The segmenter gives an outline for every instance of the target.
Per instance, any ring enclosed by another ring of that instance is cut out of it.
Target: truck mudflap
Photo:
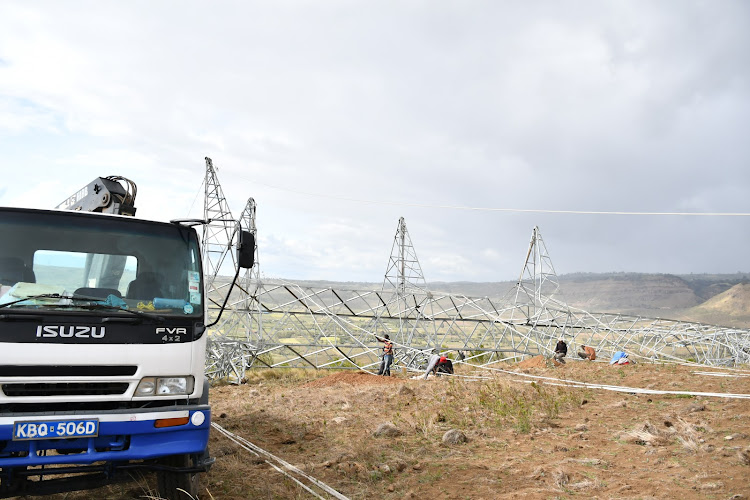
[[[47,414],[0,416],[0,467],[4,477],[10,468],[74,464],[92,464],[96,462],[114,462],[121,464],[136,461],[149,460],[172,455],[202,455],[207,448],[210,426],[210,407],[206,405],[197,405],[178,409],[123,410],[80,413],[74,412],[57,412]],[[66,434],[65,429],[73,429],[77,426],[83,437],[75,437],[76,431]],[[53,429],[61,429],[58,435]]]

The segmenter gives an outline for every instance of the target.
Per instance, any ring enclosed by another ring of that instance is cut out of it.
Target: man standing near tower
[[[383,357],[380,366],[379,371],[377,375],[390,376],[390,367],[393,361],[394,350],[393,345],[389,338],[389,335],[385,334],[384,338],[376,337],[377,340],[384,343],[383,350]]]

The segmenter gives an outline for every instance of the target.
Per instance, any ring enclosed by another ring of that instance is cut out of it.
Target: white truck
[[[212,464],[207,448],[210,425],[210,409],[204,369],[207,328],[201,254],[197,232],[188,224],[147,221],[134,218],[135,184],[120,177],[98,178],[66,201],[63,210],[0,208],[0,497],[47,494],[91,488],[129,478],[132,471],[156,471],[159,496],[169,499],[198,497],[197,477]],[[238,246],[239,267],[252,267],[255,241],[252,233],[239,231],[241,242]]]

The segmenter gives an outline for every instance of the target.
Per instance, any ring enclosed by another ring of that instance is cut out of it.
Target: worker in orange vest
[[[384,338],[376,337],[377,341],[384,343],[383,350],[383,355],[379,370],[378,375],[390,376],[390,367],[393,361],[394,350],[393,343],[389,340],[389,335],[385,334]]]
[[[581,351],[578,352],[579,357],[583,359],[592,361],[596,359],[595,349],[590,346],[582,345],[581,347]]]

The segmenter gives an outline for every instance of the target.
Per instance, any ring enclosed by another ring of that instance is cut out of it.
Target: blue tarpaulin
[[[621,358],[626,358],[627,356],[626,352],[620,351],[616,351],[618,352],[615,352],[609,364],[614,364],[618,362]]]

